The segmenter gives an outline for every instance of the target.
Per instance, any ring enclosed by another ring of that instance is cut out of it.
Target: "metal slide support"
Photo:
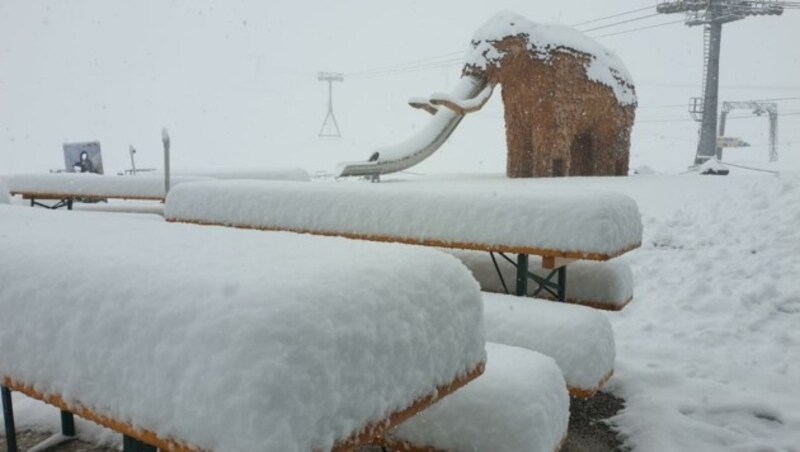
[[[18,452],[12,402],[11,393],[10,389],[4,386],[3,385],[0,389],[2,393],[2,401],[5,429],[6,443],[8,452]]]
[[[134,438],[124,435],[123,438],[123,452],[157,452],[158,450],[156,447],[142,442]]]
[[[516,296],[526,296],[527,292],[528,272],[528,268],[529,256],[526,254],[518,254],[517,258],[516,287]]]

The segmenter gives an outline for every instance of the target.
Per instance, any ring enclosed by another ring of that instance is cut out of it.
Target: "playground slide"
[[[442,146],[463,119],[465,113],[459,113],[447,107],[442,106],[437,108],[429,124],[413,136],[402,142],[394,145],[376,149],[366,161],[339,163],[337,170],[338,176],[376,176],[405,170],[419,163],[431,155]],[[487,85],[486,80],[480,77],[472,76],[463,76],[449,97],[458,101],[468,101],[473,99],[483,92]]]

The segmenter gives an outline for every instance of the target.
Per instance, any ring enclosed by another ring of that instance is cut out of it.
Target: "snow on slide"
[[[550,452],[558,450],[562,440],[566,437],[569,418],[569,399],[562,376],[552,359],[541,354],[520,348],[491,343],[486,343],[488,359],[485,373],[465,388],[424,411],[399,426],[385,437],[389,444],[402,443],[394,450],[409,450],[401,444],[413,445],[418,450],[517,452]]]
[[[387,174],[404,170],[413,166],[426,159],[442,146],[459,124],[464,116],[445,107],[440,107],[425,127],[408,139],[398,144],[376,149],[367,161],[339,163],[336,176],[361,176]],[[463,76],[451,94],[447,97],[457,101],[469,101],[483,92],[486,85],[485,79],[475,76]]]
[[[469,273],[456,259],[433,250],[310,236],[172,224],[110,214],[48,211],[0,205],[0,315],[4,319],[0,334],[0,375],[35,386],[40,393],[59,394],[69,403],[80,403],[98,413],[160,435],[186,441],[203,450],[238,451],[269,450],[292,451],[325,450],[371,423],[380,421],[485,362],[481,293]]]
[[[604,384],[613,372],[616,351],[613,331],[609,321],[602,313],[587,307],[506,295],[484,293],[484,314],[487,340],[528,349],[553,357],[561,370],[571,393],[576,396],[589,397]]]
[[[642,226],[637,205],[631,198],[617,193],[541,185],[527,188],[521,184],[499,185],[488,191],[482,186],[442,184],[392,183],[383,184],[339,183],[317,184],[263,181],[204,181],[176,186],[170,193],[164,206],[167,220],[273,230],[283,230],[450,247],[483,249],[546,250],[594,259],[610,258],[637,246],[641,242]]]

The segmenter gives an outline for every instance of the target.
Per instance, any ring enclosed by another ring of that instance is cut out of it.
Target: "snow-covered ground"
[[[608,389],[626,400],[626,408],[612,420],[636,451],[705,451],[800,450],[800,328],[800,198],[800,173],[776,174],[734,172],[732,176],[658,175],[612,179],[559,181],[565,184],[592,185],[625,193],[636,199],[643,217],[644,237],[642,248],[624,256],[634,270],[634,302],[620,313],[608,313],[614,328],[617,347],[616,371]]]
[[[612,184],[638,200],[645,226],[644,245],[627,257],[634,270],[635,300],[626,310],[611,316],[617,340],[617,369],[610,390],[626,399],[626,408],[614,420],[635,450],[742,450],[800,450],[800,227],[800,176],[796,174],[717,177],[711,176],[633,177]]]
[[[797,451],[800,445],[800,295],[800,173],[790,172],[777,175],[733,170],[731,176],[667,175],[638,175],[625,178],[572,178],[551,180],[552,185],[611,190],[626,194],[637,200],[645,229],[642,247],[621,257],[632,266],[634,277],[634,301],[620,313],[605,313],[613,324],[617,347],[615,373],[607,388],[626,400],[626,408],[611,420],[634,451],[745,451],[760,450]],[[17,397],[18,420],[22,427],[45,426],[56,429],[57,415],[36,403]],[[476,184],[489,183],[500,176],[441,176],[436,179],[474,179]]]

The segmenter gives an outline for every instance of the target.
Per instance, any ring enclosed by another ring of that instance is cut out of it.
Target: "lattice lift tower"
[[[682,0],[678,1],[665,1],[657,4],[657,12],[666,14],[677,13],[686,13],[686,26],[704,25],[704,56],[702,96],[690,99],[689,112],[695,120],[701,123],[700,136],[695,159],[695,165],[701,164],[715,156],[717,143],[717,121],[721,33],[723,24],[758,15],[781,15],[784,10],[784,1],[765,0]]]

